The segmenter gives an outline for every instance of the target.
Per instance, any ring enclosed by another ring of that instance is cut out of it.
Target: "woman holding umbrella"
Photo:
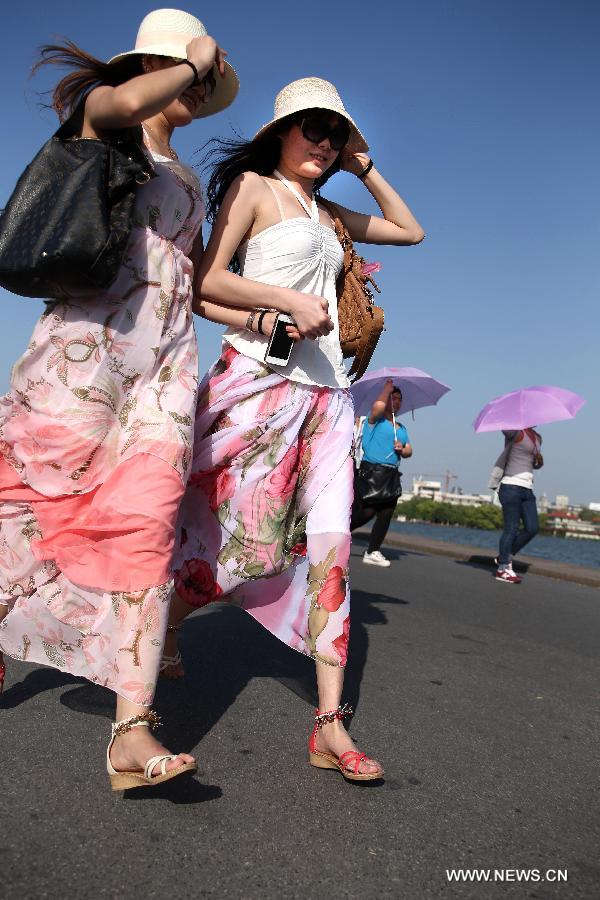
[[[498,490],[504,517],[504,529],[500,541],[499,556],[494,560],[497,564],[496,579],[507,583],[518,584],[522,579],[513,572],[512,557],[531,541],[538,530],[536,499],[533,493],[533,471],[542,467],[541,438],[531,423],[544,424],[573,418],[587,401],[573,392],[553,385],[538,385],[517,390],[497,397],[484,406],[473,423],[475,432],[503,431],[505,438],[505,446],[493,469],[489,485],[491,489]],[[524,528],[519,531],[519,523],[522,519]]]
[[[375,518],[369,541],[369,545],[363,556],[363,563],[383,567],[390,567],[390,561],[381,553],[380,548],[386,536],[401,490],[398,466],[400,459],[412,457],[412,448],[406,428],[395,420],[402,404],[402,393],[390,377],[375,401],[361,430],[362,461],[355,485],[355,499],[352,510],[351,531]]]
[[[496,579],[507,583],[518,584],[523,580],[512,569],[512,558],[530,542],[538,532],[539,528],[536,498],[533,492],[533,472],[543,466],[543,458],[540,450],[542,438],[532,427],[517,431],[504,431],[505,447],[495,466],[491,486],[497,486],[498,473],[502,472],[500,479],[498,495],[503,510],[504,528],[500,540]],[[519,529],[519,525],[522,520],[523,528]]]

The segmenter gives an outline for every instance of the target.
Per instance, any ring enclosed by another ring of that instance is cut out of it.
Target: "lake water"
[[[523,550],[523,555],[595,568],[600,568],[600,541],[537,535]],[[390,530],[406,534],[412,534],[435,540],[463,544],[490,551],[498,549],[500,531],[487,531],[459,526],[436,525],[429,523],[392,521]]]

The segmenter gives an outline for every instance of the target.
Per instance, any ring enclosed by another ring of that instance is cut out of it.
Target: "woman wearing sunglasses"
[[[191,479],[181,508],[174,560],[176,594],[172,602],[163,669],[168,678],[183,675],[175,635],[187,613],[218,598],[241,606],[282,641],[316,660],[319,705],[309,745],[310,762],[316,767],[339,770],[349,780],[370,780],[382,777],[382,765],[357,750],[341,722],[349,710],[341,702],[349,632],[348,570],[353,476],[350,454],[354,418],[339,340],[335,283],[344,256],[329,215],[314,193],[340,168],[359,177],[380,206],[380,217],[340,208],[340,213],[354,241],[398,245],[419,243],[424,233],[406,205],[373,165],[366,143],[332,84],[317,78],[304,78],[285,87],[275,99],[275,117],[250,142],[225,144],[208,186],[208,215],[214,217],[213,230],[199,273],[196,310],[211,320],[228,324],[223,353],[200,384]],[[290,314],[294,324],[287,329],[296,341],[288,363],[265,363],[267,343],[279,312]]]

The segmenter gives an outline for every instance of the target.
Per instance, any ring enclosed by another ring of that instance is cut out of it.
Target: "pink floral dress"
[[[191,311],[193,269],[189,255],[203,217],[201,188],[192,170],[178,162],[154,155],[156,177],[138,188],[134,225],[123,264],[112,288],[101,294],[70,297],[68,302],[52,303],[36,325],[28,349],[14,367],[9,391],[0,401],[0,601],[11,610],[0,625],[0,650],[14,657],[49,664],[108,687],[136,703],[151,703],[163,645],[171,587],[170,562],[178,507],[190,469],[197,384],[197,347]]]

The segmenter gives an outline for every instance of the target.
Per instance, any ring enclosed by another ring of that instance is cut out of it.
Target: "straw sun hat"
[[[148,54],[183,59],[187,58],[186,45],[194,38],[207,35],[207,29],[199,19],[183,11],[172,9],[159,9],[148,14],[143,20],[139,28],[134,49],[117,55],[110,59],[108,63],[116,63],[130,56]],[[216,74],[216,86],[212,97],[202,105],[195,118],[207,117],[224,109],[232,103],[239,91],[239,82],[235,71],[229,63],[225,62],[225,75]]]
[[[368,152],[368,144],[346,109],[334,85],[327,81],[316,77],[309,77],[297,80],[284,87],[276,96],[273,119],[262,127],[253,138],[255,139],[262,135],[282,119],[290,115],[309,109],[318,108],[334,112],[345,118],[350,126],[350,137],[347,147],[353,152]]]

